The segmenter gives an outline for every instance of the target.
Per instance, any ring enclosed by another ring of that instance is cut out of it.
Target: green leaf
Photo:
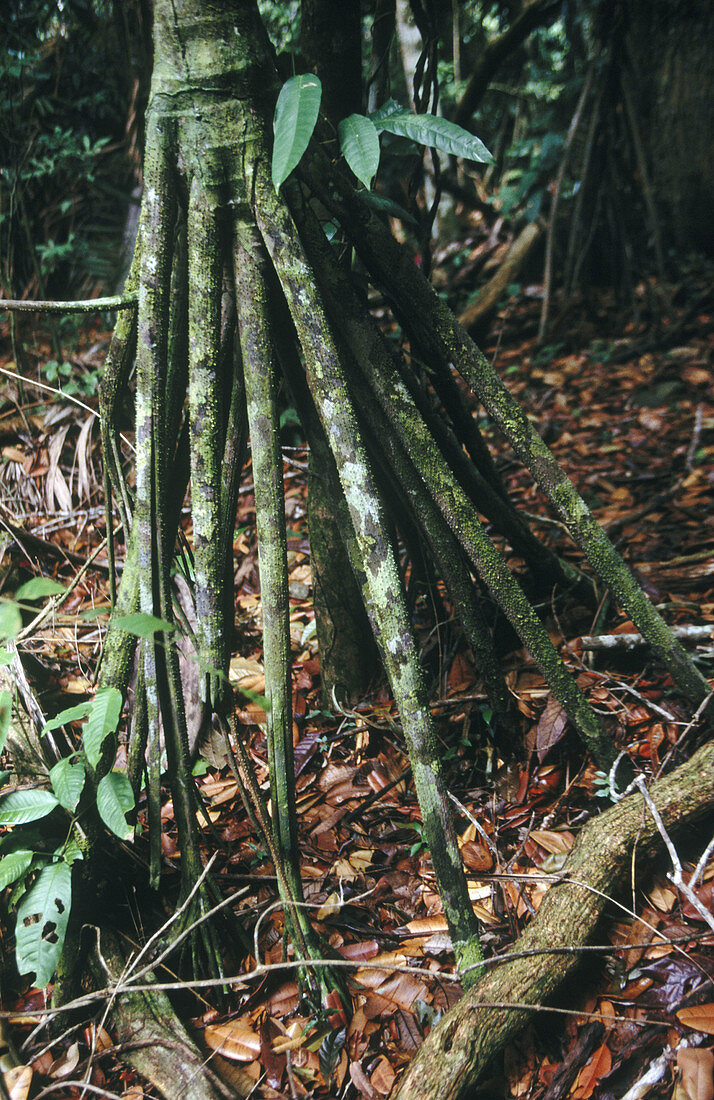
[[[430,114],[415,114],[406,112],[392,114],[374,121],[378,132],[386,131],[412,140],[420,144],[437,149],[445,153],[481,163],[491,163],[494,159],[483,143],[476,137],[450,121]]]
[[[369,189],[379,166],[380,152],[379,136],[374,124],[369,118],[359,114],[353,114],[339,122],[338,131],[342,153],[355,176]]]
[[[390,98],[379,108],[369,115],[370,120],[378,127],[379,122],[396,114],[401,114],[405,113],[405,108],[393,98]]]
[[[76,721],[83,720],[90,713],[92,706],[92,702],[86,702],[66,709],[62,711],[46,723],[42,731],[42,734],[52,731],[66,724]]]
[[[272,180],[276,192],[299,162],[306,149],[312,136],[318,117],[322,91],[320,79],[312,74],[303,74],[291,78],[283,85],[277,101],[273,123],[274,139],[272,162]]]
[[[97,808],[102,819],[107,827],[122,840],[130,840],[133,834],[133,827],[127,824],[125,814],[134,809],[134,798],[131,785],[126,775],[120,772],[112,771],[102,778],[97,787]]]
[[[48,865],[41,871],[34,885],[23,898],[17,910],[16,939],[16,957],[18,969],[21,974],[35,973],[34,987],[42,989],[49,983],[59,963],[71,908],[71,868],[63,861]]]
[[[56,850],[55,855],[63,859],[70,867],[75,861],[84,859],[84,853],[80,845],[75,836],[71,836],[66,843]]]
[[[18,880],[23,876],[33,859],[34,852],[30,850],[20,849],[9,853],[0,860],[0,890],[4,890],[8,885]]]
[[[98,690],[92,702],[89,716],[83,731],[83,744],[87,758],[92,768],[96,767],[100,759],[104,742],[109,736],[115,732],[118,726],[123,703],[122,693],[116,688],[109,687]]]
[[[73,756],[62,758],[50,769],[49,776],[53,790],[63,808],[71,813],[75,811],[85,782],[86,774],[84,761],[81,755],[75,753]]]
[[[0,599],[0,640],[9,639],[15,637],[20,631],[22,627],[22,620],[20,610],[15,602],[5,599]]]
[[[52,812],[59,804],[57,798],[48,790],[35,788],[24,790],[13,790],[0,797],[0,825],[16,825],[28,823],[43,818]]]
[[[113,620],[113,624],[120,630],[133,634],[139,637],[150,637],[159,632],[172,633],[175,629],[175,625],[152,615],[144,613],[138,613],[130,615],[123,616]]]
[[[40,576],[32,579],[25,583],[16,591],[15,598],[19,601],[24,600],[31,601],[49,596],[66,591],[65,586],[50,578]]]
[[[86,621],[93,621],[99,618],[110,615],[111,611],[111,605],[105,605],[92,608],[79,612],[79,617]]]
[[[12,696],[10,691],[0,691],[0,753],[4,747],[10,726],[12,714]]]

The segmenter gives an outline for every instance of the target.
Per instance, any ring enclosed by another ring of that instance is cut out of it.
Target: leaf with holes
[[[50,770],[50,779],[54,793],[62,806],[69,812],[73,813],[77,806],[85,781],[86,775],[84,761],[81,755],[75,753],[73,756],[60,759]]]
[[[134,809],[134,798],[132,788],[127,776],[122,772],[112,771],[102,778],[98,785],[97,792],[97,808],[104,823],[116,836],[123,840],[130,840],[133,835],[133,827],[128,824],[125,815]]]
[[[13,790],[4,795],[0,800],[0,825],[10,826],[23,824],[42,819],[52,812],[59,804],[57,798],[49,791],[37,788],[25,790]]]
[[[71,905],[71,870],[65,862],[57,862],[44,867],[30,890],[25,895],[17,909],[16,940],[16,960],[20,974],[35,973],[35,987],[42,989],[49,983],[57,967],[64,942]]]
[[[118,689],[109,687],[98,690],[92,702],[90,713],[83,731],[83,745],[88,760],[92,768],[96,767],[100,759],[103,745],[106,739],[116,731],[121,713],[123,702],[122,694]]]
[[[428,114],[415,114],[406,111],[399,113],[394,113],[374,120],[378,132],[389,132],[399,136],[405,137],[425,146],[435,148],[445,153],[480,163],[491,163],[494,159],[483,143],[474,135],[446,119]]]
[[[359,114],[352,114],[338,124],[338,132],[342,154],[356,177],[369,189],[379,166],[380,154],[379,136],[374,124],[369,118]]]
[[[302,158],[312,136],[318,117],[322,91],[320,79],[312,74],[303,74],[291,78],[283,85],[277,101],[273,123],[274,139],[272,162],[272,182],[277,191]]]

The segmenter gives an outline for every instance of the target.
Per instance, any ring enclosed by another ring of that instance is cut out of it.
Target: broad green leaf
[[[92,707],[92,702],[87,702],[65,709],[47,722],[42,730],[42,734],[52,731],[66,724],[76,721],[84,720],[90,712]]]
[[[113,620],[113,625],[122,630],[140,637],[150,637],[159,632],[174,632],[175,625],[152,615],[144,613],[137,613],[131,615],[123,616]]]
[[[84,620],[89,621],[93,621],[104,616],[110,615],[112,609],[110,605],[105,605],[92,608],[79,612],[79,617]]]
[[[22,621],[20,609],[15,602],[5,599],[0,599],[0,640],[9,639],[14,637],[19,633],[22,628]]]
[[[379,108],[368,116],[377,128],[380,121],[396,114],[401,114],[405,113],[405,108],[393,98],[390,98]]]
[[[274,139],[272,162],[272,182],[277,191],[298,163],[307,148],[318,118],[322,90],[320,80],[314,74],[303,74],[291,78],[283,85],[277,101],[273,123]]]
[[[380,152],[379,136],[373,122],[361,114],[353,114],[339,122],[338,131],[342,153],[355,176],[369,189],[379,166]]]
[[[450,121],[430,114],[415,114],[407,112],[393,114],[374,121],[378,132],[386,131],[412,140],[420,144],[437,149],[448,154],[481,163],[491,163],[494,159],[483,143],[476,137]]]
[[[20,825],[43,818],[52,812],[59,804],[57,798],[49,791],[42,789],[36,788],[25,790],[13,790],[0,797],[0,825]]]
[[[83,745],[88,760],[92,768],[96,767],[100,759],[104,742],[106,738],[115,732],[118,726],[123,703],[122,693],[118,689],[110,687],[98,690],[92,702],[88,719],[83,729]]]
[[[47,866],[40,872],[34,885],[23,898],[17,909],[16,940],[16,960],[20,974],[35,973],[34,986],[42,990],[51,980],[59,961],[65,937],[71,904],[71,869],[63,860]]]
[[[0,753],[4,747],[10,726],[12,714],[12,694],[8,691],[0,691]]]
[[[84,853],[75,836],[71,836],[66,843],[56,850],[55,855],[60,858],[64,859],[67,864],[71,866],[75,861],[84,859]]]
[[[97,787],[97,808],[102,819],[108,828],[121,839],[130,840],[133,834],[133,827],[127,824],[125,814],[134,809],[134,798],[131,785],[126,775],[120,772],[112,771],[102,778]]]
[[[4,890],[7,886],[22,877],[32,861],[34,855],[34,851],[19,849],[4,855],[0,861],[0,890]]]
[[[60,759],[51,769],[49,774],[52,788],[60,803],[68,812],[73,813],[77,806],[85,781],[86,775],[84,761],[81,755],[75,753],[73,756]]]
[[[19,601],[31,601],[60,593],[66,591],[65,586],[50,578],[40,576],[32,579],[19,587],[15,594],[15,598]]]

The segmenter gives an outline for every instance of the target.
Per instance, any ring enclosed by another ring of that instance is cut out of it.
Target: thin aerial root
[[[256,184],[259,228],[272,258],[298,332],[304,354],[308,384],[335,459],[355,534],[355,546],[370,589],[370,602],[379,629],[386,666],[405,732],[427,839],[459,967],[476,966],[483,958],[441,770],[436,740],[394,550],[385,536],[386,519],[366,454],[339,359],[319,297],[313,273],[305,257],[293,223],[276,196],[271,183],[259,166]]]
[[[200,697],[218,709],[222,690],[220,676],[226,664],[226,644],[222,595],[224,571],[221,512],[221,465],[224,447],[221,384],[219,374],[223,269],[217,219],[195,177],[191,187],[188,216],[189,277],[189,410],[191,434],[191,469],[193,536],[198,653],[201,674]]]
[[[346,180],[333,172],[338,194],[327,194],[319,176],[319,157],[309,175],[317,191],[337,216],[349,235],[367,269],[379,284],[388,288],[401,323],[425,355],[459,371],[490,414],[551,503],[592,566],[628,613],[662,665],[668,670],[684,695],[697,707],[709,693],[709,685],[643,591],[542,439],[485,357],[386,228],[361,201]]]

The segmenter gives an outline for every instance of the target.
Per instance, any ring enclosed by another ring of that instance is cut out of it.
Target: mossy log
[[[513,958],[487,972],[433,1029],[409,1067],[398,1094],[399,1100],[461,1100],[474,1096],[474,1086],[488,1066],[523,1027],[533,1012],[542,1007],[581,960],[577,949],[590,943],[610,897],[617,894],[631,870],[633,849],[639,866],[662,845],[654,820],[637,791],[588,823],[583,829],[557,883],[550,888],[530,926],[514,945]],[[650,793],[667,830],[675,830],[712,811],[714,804],[714,742],[709,742],[673,773],[651,785]]]

